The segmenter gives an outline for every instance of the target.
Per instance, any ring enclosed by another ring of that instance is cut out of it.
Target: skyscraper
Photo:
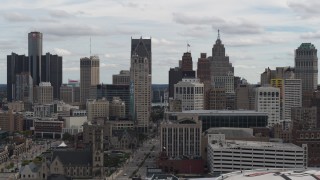
[[[151,74],[149,74],[149,59],[146,57],[141,57],[137,55],[133,55],[131,58],[131,63],[130,74],[131,72],[130,94],[131,97],[130,102],[130,110],[131,116],[136,122],[137,127],[145,132],[149,125],[149,121],[151,109]]]
[[[318,77],[318,65],[317,50],[313,44],[309,43],[302,43],[295,51],[295,73],[296,79],[301,79],[302,81],[302,89],[303,93],[312,91],[317,89]]]
[[[218,82],[220,86],[224,86],[226,90],[226,93],[234,93],[234,69],[229,61],[229,57],[225,55],[225,48],[221,41],[219,31],[218,33],[218,37],[212,49],[212,61],[211,59],[210,64],[211,72],[210,70],[211,78],[211,84],[212,86],[217,85]]]
[[[208,58],[206,53],[201,53],[200,55],[200,59],[199,57],[198,60],[197,66],[198,64],[197,71],[197,79],[198,77],[203,84],[204,82],[205,90],[205,91],[210,88],[210,78],[211,80],[210,73],[210,62]]]
[[[38,32],[31,32],[29,33],[28,34],[28,51],[29,63],[29,67],[33,80],[33,84],[38,86],[41,81],[41,65],[42,47],[42,40],[43,36],[42,33]]]
[[[80,59],[80,102],[83,104],[85,104],[88,98],[89,98],[90,86],[93,86],[99,84],[100,80],[99,56],[90,56],[90,58],[85,57]]]
[[[15,53],[11,53],[13,54],[7,56],[7,100],[10,101],[11,101],[16,99],[15,95],[16,95],[15,89],[16,83],[16,75],[17,75],[24,72],[29,72],[28,57],[27,57],[24,55],[19,55]]]
[[[296,79],[301,79],[302,81],[302,101],[303,107],[309,107],[311,104],[311,100],[313,91],[317,89],[318,77],[318,65],[317,50],[313,44],[309,43],[302,43],[295,51],[295,73]]]
[[[138,55],[140,57],[147,58],[148,60],[149,68],[148,66],[149,72],[149,74],[152,74],[152,51],[151,42],[151,38],[149,39],[143,39],[141,36],[140,39],[133,39],[131,38],[131,58],[134,55]]]
[[[55,99],[59,99],[60,97],[60,88],[62,84],[63,73],[62,72],[62,57],[57,55],[53,55],[49,53],[46,53],[46,55],[43,55],[41,59],[41,82],[50,82],[53,88],[53,98]]]
[[[192,57],[190,52],[185,52],[182,57],[181,66],[181,70],[184,71],[191,71],[193,70],[193,66]]]

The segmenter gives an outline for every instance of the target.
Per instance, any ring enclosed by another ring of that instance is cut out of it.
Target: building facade
[[[302,84],[301,79],[284,79],[283,88],[283,112],[283,120],[291,120],[291,109],[295,107],[302,107]]]
[[[89,99],[89,97],[90,87],[95,85],[99,84],[100,80],[100,67],[99,63],[100,61],[98,56],[92,56],[89,58],[85,57],[80,59],[80,102],[84,104],[86,103],[87,99]]]
[[[268,114],[264,112],[251,111],[235,110],[230,111],[226,110],[191,110],[193,111],[175,112],[166,112],[164,117],[168,120],[173,121],[180,120],[186,118],[198,120],[202,122],[202,130],[203,132],[210,128],[215,127],[227,127],[244,128],[263,127],[267,126],[268,122]]]
[[[39,32],[31,32],[29,33],[28,34],[28,49],[29,67],[29,71],[31,74],[33,81],[33,85],[37,86],[42,80],[41,76],[42,74],[41,70],[42,70],[41,62],[42,54],[42,49],[43,51],[42,44],[43,34]]]
[[[301,79],[302,83],[302,89],[303,93],[308,92],[312,92],[317,89],[318,79],[318,65],[317,50],[313,44],[309,43],[302,43],[295,51],[295,73],[296,79]]]
[[[185,156],[192,157],[201,157],[201,121],[197,121],[192,119],[186,118],[187,119],[182,119],[176,122],[163,122],[160,126],[160,135],[161,139],[160,142],[162,148],[163,146],[168,157],[176,158]]]
[[[90,100],[92,99],[87,100],[86,106],[87,108],[87,113],[88,121],[92,121],[96,118],[109,118],[109,101],[104,98],[103,99],[95,100]]]
[[[174,85],[174,99],[177,100],[181,100],[181,103],[182,111],[189,110],[199,110],[204,109],[204,85],[205,84],[201,83],[199,79],[190,79],[184,78],[183,80],[178,83]]]
[[[53,87],[52,87],[50,82],[42,82],[38,85],[40,86],[35,87],[35,91],[34,91],[36,95],[35,99],[36,98],[35,102],[36,102],[40,104],[49,104],[53,102]]]
[[[213,134],[208,136],[208,165],[211,173],[215,174],[219,174],[236,171],[253,169],[274,168],[289,168],[293,169],[297,168],[303,169],[308,167],[307,160],[308,156],[307,154],[308,150],[306,144],[301,147],[288,143],[277,143],[265,142],[251,141],[225,140],[225,134]]]
[[[256,89],[256,110],[259,112],[267,112],[268,114],[268,126],[272,126],[279,123],[281,119],[280,118],[280,92],[279,88],[269,87],[260,87]]]
[[[121,70],[120,73],[112,76],[112,84],[115,85],[130,85],[130,71],[126,70]]]
[[[151,110],[151,76],[149,73],[149,69],[150,65],[149,64],[150,60],[145,57],[141,57],[137,55],[133,55],[131,58],[131,63],[130,74],[131,72],[130,78],[131,76],[130,95],[131,99],[130,100],[130,113],[131,117],[135,120],[138,128],[147,129],[149,125],[149,121]]]
[[[222,110],[226,109],[227,105],[226,106],[227,99],[225,89],[224,87],[213,87],[206,91],[205,96],[205,109],[208,110]]]

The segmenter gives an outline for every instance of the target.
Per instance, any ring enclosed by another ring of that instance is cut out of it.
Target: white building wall
[[[174,85],[174,99],[179,100],[181,100],[181,103],[182,111],[189,110],[202,110],[204,107],[204,85],[205,84],[201,83],[199,79],[184,79],[178,83]]]
[[[271,127],[275,124],[279,123],[281,119],[280,118],[280,90],[279,88],[269,87],[258,87],[256,91],[256,110],[259,112],[267,112],[268,114],[268,126]]]
[[[302,107],[302,84],[301,79],[286,79],[284,80],[283,89],[283,94],[284,92],[283,101],[284,101],[283,106],[283,114],[284,120],[291,120],[291,108],[296,107]]]
[[[208,163],[209,169],[211,173],[223,173],[242,170],[268,168],[291,168],[289,169],[297,168],[301,169],[307,167],[307,146],[300,147],[292,144],[275,143],[265,142],[257,142],[235,141],[225,141],[222,137],[217,137],[213,138],[209,137],[208,140]]]

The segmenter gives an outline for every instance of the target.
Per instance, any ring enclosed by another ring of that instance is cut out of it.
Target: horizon
[[[1,48],[0,55],[0,84],[6,83],[6,56],[14,52],[18,54],[27,54],[27,37],[29,32],[36,31],[43,33],[43,53],[49,52],[63,57],[63,80],[64,84],[69,79],[80,79],[80,58],[90,56],[90,50],[92,55],[98,55],[100,59],[100,77],[101,83],[112,84],[112,74],[118,74],[120,70],[130,70],[130,52],[131,38],[146,37],[152,37],[152,84],[168,84],[168,72],[170,68],[176,67],[184,52],[189,48],[192,54],[193,70],[197,70],[197,61],[201,53],[207,53],[207,56],[211,56],[211,49],[217,38],[219,28],[222,42],[225,46],[226,52],[235,70],[235,75],[244,78],[251,84],[257,84],[260,80],[260,75],[266,68],[275,69],[275,67],[294,66],[294,50],[299,47],[301,43],[309,42],[314,44],[316,48],[320,46],[319,40],[320,34],[317,18],[320,14],[317,10],[319,2],[315,1],[281,0],[271,0],[266,2],[245,0],[240,2],[235,0],[226,2],[202,0],[197,2],[173,1],[151,2],[143,0],[135,1],[109,1],[97,0],[89,1],[61,0],[53,2],[46,2],[34,0],[26,2],[17,2],[5,0],[5,6],[0,7],[1,11],[0,26],[5,27],[0,35]]]

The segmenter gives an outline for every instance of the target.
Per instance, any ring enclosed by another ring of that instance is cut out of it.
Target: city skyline
[[[233,1],[224,2],[203,0],[194,2],[176,1],[172,2],[126,1],[62,1],[46,2],[38,1],[18,2],[6,0],[1,8],[0,23],[3,27],[3,32],[0,36],[1,47],[0,56],[0,83],[6,84],[6,56],[13,52],[28,55],[28,33],[35,30],[43,33],[43,55],[47,52],[63,56],[63,82],[66,83],[68,79],[80,79],[80,58],[90,56],[90,36],[91,38],[91,55],[99,55],[101,72],[101,83],[112,83],[112,74],[116,74],[121,70],[130,70],[130,38],[152,37],[152,66],[152,84],[168,83],[168,69],[178,66],[178,61],[187,49],[187,44],[189,42],[193,60],[193,71],[197,66],[197,60],[202,52],[210,56],[212,47],[217,38],[217,30],[220,29],[221,39],[226,48],[226,52],[235,70],[235,76],[243,77],[251,83],[257,83],[263,70],[268,67],[272,68],[284,66],[294,66],[294,52],[303,42],[311,42],[316,48],[320,45],[317,41],[320,37],[316,18],[320,15],[317,10],[319,3],[315,1],[281,1],[275,0],[264,2],[254,2],[247,0],[239,2]]]

